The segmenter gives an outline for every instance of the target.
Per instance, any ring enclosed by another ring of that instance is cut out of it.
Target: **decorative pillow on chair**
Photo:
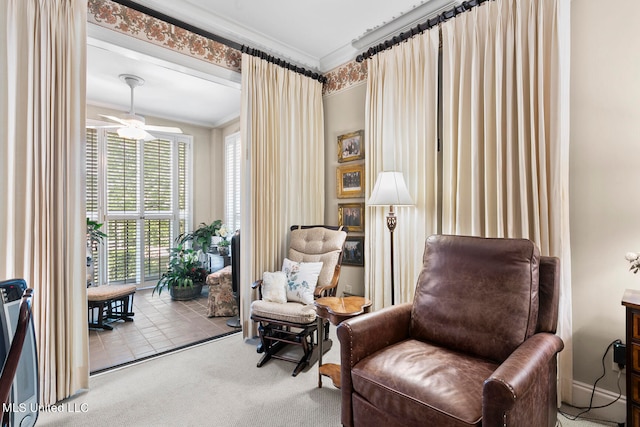
[[[262,299],[265,301],[269,301],[283,304],[287,302],[287,298],[286,289],[288,281],[285,273],[281,271],[277,272],[263,272],[262,295]]]
[[[286,273],[287,279],[286,293],[287,301],[296,301],[305,304],[312,304],[314,300],[314,292],[323,263],[321,262],[295,262],[285,258],[282,269]]]

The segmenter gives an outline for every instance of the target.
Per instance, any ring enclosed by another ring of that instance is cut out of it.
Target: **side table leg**
[[[318,361],[318,388],[322,388],[322,376],[320,372],[320,368],[322,365],[323,350],[324,332],[324,319],[317,315],[317,321],[318,343],[318,348],[319,352]]]

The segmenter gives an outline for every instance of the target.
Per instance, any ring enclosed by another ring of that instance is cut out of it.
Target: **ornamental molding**
[[[242,55],[240,51],[210,39],[117,3],[110,0],[88,0],[87,15],[87,21],[102,27],[187,55],[222,67],[240,73]]]
[[[351,61],[337,67],[324,74],[327,80],[323,88],[323,95],[327,96],[344,90],[366,81],[367,77],[367,62],[365,61],[359,63],[354,60]]]
[[[241,72],[241,63],[242,53],[236,49],[130,8],[109,0],[88,0],[87,15],[88,22],[153,44],[177,52],[199,59],[235,72]],[[323,95],[330,95],[339,92],[366,81],[367,75],[366,61],[359,63],[355,59],[324,73],[327,81],[323,86]]]

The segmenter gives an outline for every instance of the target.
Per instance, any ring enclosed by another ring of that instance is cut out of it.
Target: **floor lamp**
[[[368,201],[368,206],[389,206],[389,212],[386,218],[390,236],[391,279],[391,304],[394,305],[394,296],[395,292],[394,281],[394,231],[396,227],[397,221],[394,210],[394,206],[408,206],[413,205],[413,203],[401,172],[389,171],[384,171],[379,173],[374,187],[371,196]]]

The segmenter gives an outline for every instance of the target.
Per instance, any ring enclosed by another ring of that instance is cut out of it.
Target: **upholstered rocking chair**
[[[259,299],[252,302],[250,311],[252,320],[259,323],[258,328],[261,342],[257,352],[265,352],[257,364],[258,368],[272,358],[284,360],[296,363],[292,376],[297,376],[309,363],[313,352],[314,342],[313,334],[317,331],[316,314],[313,302],[316,297],[335,296],[339,278],[344,244],[347,234],[343,227],[321,226],[292,226],[288,254],[283,263],[282,271],[264,274],[263,279],[255,282],[251,287],[258,290]],[[288,344],[302,346],[302,357],[296,358],[281,351]],[[324,339],[318,335],[317,339]]]

